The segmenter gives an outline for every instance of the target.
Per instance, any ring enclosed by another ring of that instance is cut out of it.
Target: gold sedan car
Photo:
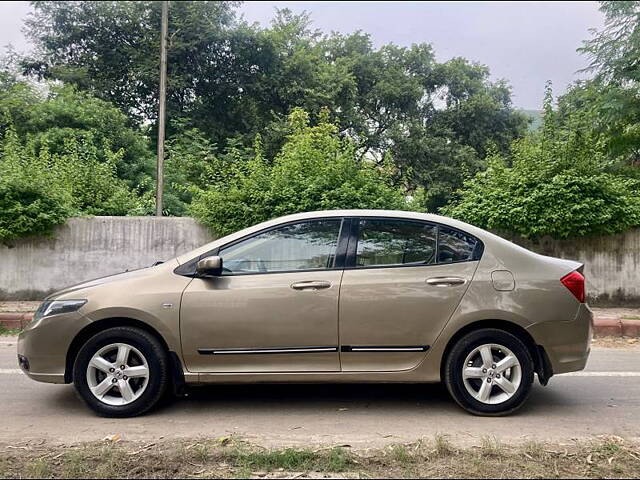
[[[122,417],[141,414],[154,406],[166,391],[181,392],[186,386],[213,383],[284,382],[444,382],[454,400],[467,411],[481,415],[503,415],[519,408],[530,393],[535,374],[544,386],[552,375],[583,369],[589,356],[593,316],[585,301],[583,266],[577,262],[538,255],[472,225],[436,215],[399,211],[345,210],[296,214],[265,222],[219,239],[192,252],[151,267],[90,281],[61,291],[47,298],[18,339],[18,362],[25,373],[34,380],[55,383],[73,383],[88,406],[103,416]]]

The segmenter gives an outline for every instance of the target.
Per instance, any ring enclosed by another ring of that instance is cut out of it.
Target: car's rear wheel
[[[444,379],[448,390],[456,402],[466,410],[476,415],[493,416],[509,414],[521,407],[530,393],[533,381],[534,367],[531,356],[526,346],[519,338],[503,330],[487,328],[473,331],[458,340],[447,356],[444,369]]]
[[[90,338],[79,351],[74,364],[74,383],[77,390],[88,406],[101,415],[112,417],[125,417],[139,415],[150,409],[159,401],[166,389],[169,382],[169,372],[167,354],[158,340],[151,334],[141,329],[130,327],[114,327],[103,331]]]

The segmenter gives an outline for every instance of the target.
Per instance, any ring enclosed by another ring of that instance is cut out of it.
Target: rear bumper
[[[537,343],[545,349],[551,365],[553,375],[582,370],[586,365],[590,351],[590,346],[593,334],[593,314],[587,304],[580,304],[577,314],[573,320],[564,322],[550,321],[532,325],[527,329]]]

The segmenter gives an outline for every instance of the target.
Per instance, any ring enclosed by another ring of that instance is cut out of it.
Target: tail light
[[[561,278],[561,282],[576,298],[580,303],[585,303],[585,279],[583,275],[578,271],[574,271]]]

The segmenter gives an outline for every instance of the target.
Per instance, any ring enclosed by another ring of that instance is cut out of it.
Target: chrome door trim
[[[265,348],[212,349],[198,349],[198,353],[202,355],[213,355],[236,354],[277,354],[300,353],[334,353],[338,351],[338,347],[324,346],[310,346],[308,347],[287,347]]]
[[[347,346],[341,346],[341,352],[351,352],[355,353],[364,352],[426,352],[430,348],[428,345],[408,346]]]
[[[276,354],[299,353],[331,353],[338,352],[338,347],[324,346],[311,346],[307,347],[289,347],[267,348],[208,349],[198,349],[198,353],[202,355],[248,354]],[[427,345],[407,346],[368,346],[364,345],[360,346],[346,346],[339,347],[341,352],[363,353],[368,352],[426,352],[431,347]]]

